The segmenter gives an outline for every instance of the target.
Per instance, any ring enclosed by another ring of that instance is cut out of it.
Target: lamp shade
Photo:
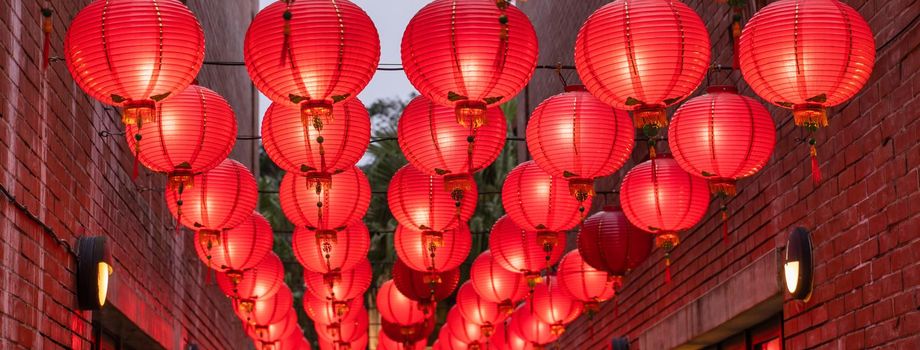
[[[564,253],[565,245],[565,232],[561,231],[543,232],[525,230],[518,227],[507,215],[498,219],[491,229],[489,237],[489,246],[493,257],[499,265],[511,271],[525,274],[531,284],[538,283],[540,279],[540,271],[556,264]]]
[[[378,289],[376,297],[376,306],[381,316],[384,320],[404,326],[408,326],[422,321],[427,318],[429,311],[423,307],[418,302],[408,298],[397,289],[393,280],[388,280],[381,285]]]
[[[459,268],[442,272],[438,271],[421,271],[413,270],[400,260],[397,259],[393,266],[391,273],[395,287],[405,296],[424,305],[443,300],[452,295],[459,282],[460,276],[460,272]]]
[[[578,236],[577,246],[581,257],[587,264],[597,269],[604,271],[613,276],[622,276],[646,260],[650,253],[653,245],[653,240],[643,231],[634,226],[619,207],[608,206],[586,219]]]
[[[389,208],[399,224],[418,231],[442,232],[456,227],[471,217],[475,209],[478,196],[475,182],[469,177],[470,189],[461,197],[458,208],[456,200],[451,195],[443,177],[427,175],[410,165],[406,165],[395,173],[390,181],[387,193]]]
[[[557,284],[560,290],[573,299],[582,303],[588,311],[595,312],[599,310],[599,303],[614,298],[617,280],[605,271],[595,269],[584,261],[578,250],[573,250],[565,255],[560,262],[556,278]],[[534,302],[537,305],[536,298]]]
[[[366,226],[359,220],[348,225],[345,229],[336,232],[336,240],[317,240],[317,231],[312,231],[299,226],[294,229],[292,240],[294,255],[304,268],[310,271],[324,273],[349,270],[362,261],[366,259],[370,244],[370,235]]]
[[[579,202],[570,194],[565,177],[549,175],[533,161],[527,161],[517,166],[508,173],[502,187],[502,204],[507,214],[513,222],[523,229],[531,231],[564,231],[572,228],[580,222]]]
[[[268,298],[261,298],[254,301],[250,306],[239,300],[234,300],[236,314],[242,320],[251,325],[269,325],[283,321],[293,310],[292,306],[293,302],[293,296],[288,286],[282,285],[274,295]]]
[[[326,273],[313,272],[308,270],[304,272],[304,280],[307,291],[315,297],[327,300],[336,301],[347,301],[361,296],[369,288],[372,278],[372,270],[369,262],[365,259],[360,262],[351,269],[346,271]]]
[[[195,177],[193,187],[182,190],[172,187],[166,188],[165,195],[168,208],[172,214],[181,224],[190,229],[198,231],[205,230],[212,233],[237,226],[251,216],[256,207],[258,195],[256,181],[249,169],[235,160],[225,159],[220,165],[209,171]]]
[[[361,220],[369,207],[371,193],[369,182],[361,170],[352,165],[346,170],[331,177],[329,186],[321,186],[318,194],[316,183],[308,177],[289,172],[283,178],[279,187],[279,196],[281,208],[285,215],[294,225],[304,227],[317,232],[316,236],[329,236],[327,240],[334,241],[337,231],[341,231],[353,223]],[[324,239],[317,237],[317,244]]]
[[[394,248],[399,259],[409,267],[418,271],[447,271],[455,269],[463,263],[469,254],[472,243],[472,238],[466,223],[462,221],[457,227],[440,232],[424,231],[416,231],[399,224],[394,234]]]
[[[230,297],[250,304],[256,300],[271,298],[284,284],[284,269],[279,257],[273,253],[268,253],[259,264],[252,268],[240,272],[232,271],[217,274],[217,283],[224,294]]]
[[[208,267],[221,272],[228,271],[240,271],[254,267],[272,250],[273,242],[273,231],[267,220],[259,212],[253,211],[249,218],[233,228],[214,232],[200,231],[194,235],[194,241],[196,252],[200,260],[206,263]]]
[[[524,275],[518,272],[511,271],[501,266],[492,254],[490,250],[486,250],[479,255],[474,261],[470,270],[470,281],[474,289],[478,295],[487,301],[500,304],[506,312],[510,313],[513,309],[514,303],[524,299],[528,292],[528,285]]]

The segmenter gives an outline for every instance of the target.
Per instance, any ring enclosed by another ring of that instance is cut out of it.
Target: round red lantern
[[[263,146],[266,153],[276,165],[290,173],[295,173],[309,176],[314,182],[327,183],[331,175],[344,171],[349,171],[364,155],[370,140],[370,120],[367,110],[361,101],[356,98],[339,104],[332,114],[337,122],[317,128],[314,124],[303,125],[300,112],[294,107],[273,103],[265,112],[261,129]]]
[[[286,285],[282,285],[274,295],[268,298],[261,298],[254,301],[251,306],[242,304],[246,303],[235,298],[234,303],[236,307],[235,312],[240,319],[252,325],[269,325],[283,321],[292,311],[293,297],[291,291]]]
[[[253,211],[249,218],[233,228],[219,231],[212,235],[207,231],[199,231],[194,236],[194,245],[199,259],[207,263],[209,268],[220,272],[233,271],[238,272],[256,266],[272,250],[273,242],[273,231],[267,220],[257,212]]]
[[[652,239],[644,232],[633,225],[619,207],[607,206],[602,210],[587,218],[583,224],[578,236],[578,250],[585,263],[597,269],[604,271],[618,279],[647,259],[652,249]]]
[[[237,132],[237,121],[233,110],[223,97],[211,90],[197,85],[191,85],[161,104],[156,112],[157,121],[143,128],[138,124],[126,125],[126,136],[128,145],[135,153],[136,160],[152,171],[168,174],[170,186],[190,185],[194,175],[210,170],[219,165],[230,153],[235,143]]]
[[[462,317],[469,322],[480,326],[482,334],[489,338],[493,333],[496,325],[508,316],[499,304],[485,300],[477,294],[471,282],[467,281],[460,288],[457,293],[457,308]]]
[[[267,342],[255,341],[256,350],[311,350],[311,347],[304,337],[303,333],[295,331],[285,338],[274,342]]]
[[[322,338],[318,338],[318,342],[320,350],[362,350],[367,348],[368,339],[368,335],[364,334],[362,337],[357,340],[352,342],[340,342],[328,341]]]
[[[564,231],[576,226],[580,221],[579,202],[570,195],[566,180],[562,177],[550,175],[542,169],[533,161],[527,161],[517,166],[508,173],[502,187],[502,204],[507,214],[513,222],[523,229],[531,231]],[[554,236],[554,232],[548,234]]]
[[[610,275],[605,271],[599,270],[592,267],[585,262],[578,250],[573,250],[565,255],[560,262],[556,278],[558,286],[564,294],[582,303],[586,310],[593,313],[599,311],[600,303],[615,297],[615,289],[619,283],[619,279]],[[540,304],[534,299],[534,305]]]
[[[368,332],[368,327],[369,323],[368,314],[365,309],[361,308],[357,311],[357,315],[353,319],[332,324],[326,325],[315,323],[314,327],[319,337],[328,341],[351,342],[358,340]]]
[[[156,121],[155,106],[158,102],[183,91],[195,78],[202,66],[205,54],[204,33],[196,17],[181,1],[173,0],[112,1],[95,0],[78,13],[71,22],[64,43],[64,55],[68,68],[76,83],[96,100],[123,108],[123,122],[127,125],[140,125]]]
[[[494,258],[490,250],[486,250],[479,255],[474,261],[470,269],[470,281],[477,294],[485,300],[490,302],[497,303],[503,311],[509,314],[513,311],[514,303],[524,299],[528,293],[527,281],[523,274],[511,271],[501,266]]]
[[[460,271],[458,267],[454,269],[441,272],[429,271],[424,272],[413,270],[400,260],[397,259],[393,266],[391,273],[395,287],[406,297],[420,303],[423,307],[445,299],[451,295],[457,287],[460,277]]]
[[[425,320],[430,312],[428,308],[422,306],[418,302],[408,298],[397,289],[393,280],[388,280],[379,287],[376,297],[376,306],[382,318],[390,322],[405,326],[408,326]]]
[[[217,274],[217,283],[220,288],[227,296],[238,300],[238,306],[242,311],[250,314],[255,301],[272,297],[284,284],[284,271],[282,263],[279,257],[273,253],[268,253],[259,264],[252,268],[238,272],[232,271]]]
[[[466,223],[462,222],[455,228],[440,232],[424,231],[418,231],[398,225],[394,235],[394,248],[399,259],[409,267],[418,271],[447,271],[455,269],[463,263],[469,254],[472,243],[472,238]]]
[[[605,104],[579,86],[566,87],[566,92],[548,98],[535,109],[528,123],[526,133],[527,145],[537,165],[552,176],[567,179],[570,192],[580,202],[584,202],[594,195],[593,183],[595,178],[610,175],[619,169],[629,157],[634,145],[635,131],[626,113],[615,109]]]
[[[448,312],[445,327],[447,327],[452,337],[466,344],[471,347],[475,347],[487,340],[487,335],[483,332],[483,328],[478,324],[476,324],[464,318],[460,312],[458,306],[454,305]],[[491,331],[491,330],[487,328],[485,329]]]
[[[499,265],[511,271],[523,273],[531,288],[542,280],[540,272],[544,269],[556,264],[564,253],[565,245],[557,242],[565,242],[565,231],[554,231],[552,236],[546,235],[536,231],[528,231],[520,228],[506,215],[498,219],[491,229],[489,237],[489,246],[493,257]]]
[[[500,104],[514,97],[529,81],[535,69],[538,51],[537,38],[532,25],[526,15],[508,2],[501,2],[498,7],[493,0],[458,1],[454,0],[436,0],[421,9],[408,24],[402,39],[402,64],[411,83],[425,96],[440,105],[455,108],[457,121],[460,125],[475,129],[487,123],[487,107]]]
[[[361,8],[347,0],[325,1],[317,0],[278,1],[264,8],[253,18],[244,40],[244,57],[248,72],[255,86],[273,102],[289,105],[299,105],[303,119],[303,126],[333,124],[334,117],[333,104],[355,97],[368,83],[376,71],[380,55],[379,36],[373,22]]]
[[[221,230],[233,228],[251,216],[256,207],[258,197],[256,181],[249,169],[237,161],[230,159],[226,159],[215,168],[196,177],[194,181],[195,185],[191,188],[177,187],[167,188],[165,192],[166,202],[171,213],[181,224],[202,234],[210,236],[218,236]]]
[[[454,337],[451,333],[449,329],[450,324],[443,324],[439,332],[437,344],[444,350],[468,350],[472,348],[474,349],[479,347],[479,343],[469,344],[465,342]]]
[[[297,315],[293,312],[289,312],[285,318],[278,322],[266,325],[257,325],[248,328],[247,333],[253,340],[265,343],[275,342],[286,338],[296,331],[300,331],[300,327],[297,321]]]
[[[534,314],[542,321],[550,325],[553,333],[557,335],[564,333],[566,324],[570,323],[579,317],[583,311],[583,304],[574,298],[561,288],[559,278],[555,276],[549,276],[547,282],[538,286],[534,289],[532,301]]]
[[[409,343],[401,342],[394,340],[387,336],[385,331],[378,331],[378,341],[377,350],[423,350],[427,347],[424,340]]]
[[[532,343],[528,341],[510,328],[510,322],[505,322],[496,326],[494,334],[490,337],[489,350],[535,350],[539,347],[534,347]]]
[[[427,231],[432,236],[436,237],[437,233],[454,228],[469,219],[475,210],[478,197],[476,185],[472,178],[467,176],[471,187],[462,198],[452,197],[451,193],[446,190],[445,179],[439,176],[426,175],[411,165],[406,165],[396,172],[390,181],[387,196],[389,208],[399,224],[418,231]]]
[[[363,172],[354,165],[339,174],[330,176],[328,184],[320,185],[308,177],[289,172],[283,178],[279,188],[279,199],[282,210],[287,218],[296,226],[304,227],[314,232],[315,244],[322,249],[332,249],[331,246],[337,244],[339,232],[347,228],[350,224],[360,221],[366,212],[370,202],[371,191],[369,183]]]
[[[381,319],[381,333],[386,334],[388,338],[396,340],[398,342],[405,344],[412,344],[418,342],[424,342],[433,331],[435,326],[435,318],[430,318],[421,322],[406,326],[401,325],[389,322],[385,319]]]
[[[367,228],[362,221],[357,221],[350,224],[344,229],[337,232],[335,241],[327,240],[317,244],[317,231],[311,231],[299,226],[295,228],[292,238],[292,242],[294,254],[298,261],[308,270],[321,273],[349,270],[360,262],[366,259],[370,244],[370,236]]]
[[[575,62],[579,75],[589,91],[601,100],[617,109],[633,111],[636,127],[641,129],[648,125],[655,129],[668,125],[665,109],[690,96],[700,83],[710,66],[710,49],[709,32],[697,13],[682,2],[666,0],[617,0],[602,7],[593,13],[580,29],[575,45]]]
[[[466,191],[472,188],[469,175],[486,167],[496,159],[505,145],[506,135],[506,122],[503,114],[499,108],[489,108],[485,117],[487,121],[483,126],[475,129],[462,126],[456,123],[454,110],[434,103],[423,96],[417,96],[406,106],[398,123],[398,139],[400,147],[410,164],[429,175],[444,175],[447,191]]]
[[[547,324],[536,317],[535,313],[531,311],[531,307],[525,303],[518,307],[518,309],[511,315],[511,319],[508,331],[520,335],[524,340],[528,341],[534,345],[542,346],[551,343],[559,338],[560,335],[552,331],[551,325]]]
[[[358,315],[359,311],[364,309],[363,298],[354,298],[348,301],[333,301],[319,298],[309,293],[305,293],[303,297],[303,306],[306,313],[315,323],[327,325],[353,319]]]
[[[347,301],[361,296],[369,288],[372,278],[372,270],[369,262],[365,258],[351,269],[346,271],[325,273],[313,272],[308,270],[304,272],[304,280],[306,288],[314,297],[332,301]]]

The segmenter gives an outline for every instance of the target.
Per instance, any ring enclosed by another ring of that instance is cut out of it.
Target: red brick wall
[[[52,63],[47,73],[40,70],[42,32],[40,9],[42,1],[0,0],[0,183],[38,220],[34,220],[5,197],[0,197],[0,349],[89,349],[92,336],[91,313],[75,311],[75,259],[42,225],[73,246],[78,235],[87,234],[109,236],[115,271],[109,292],[109,302],[168,349],[179,349],[189,342],[197,343],[202,349],[236,349],[250,347],[228,301],[214,285],[205,285],[204,267],[196,258],[189,233],[177,235],[163,199],[164,178],[142,171],[137,181],[131,181],[132,157],[122,136],[104,138],[97,135],[102,130],[119,131],[123,129],[116,111],[108,110],[81,92],[73,82],[63,62]],[[223,30],[222,34],[241,43],[243,32],[257,6],[253,0],[235,2],[234,6],[208,8],[200,1],[195,12],[208,12],[204,22],[205,31]],[[254,117],[254,96],[243,73],[222,73],[202,75],[201,83],[231,96],[244,96],[231,101],[242,120],[251,124]],[[63,37],[69,21],[88,0],[51,0],[54,10],[53,55],[62,55]],[[208,58],[234,60],[242,56],[233,45],[222,45],[220,36],[208,35]],[[255,150],[251,144],[238,147],[235,154],[250,160]],[[221,23],[209,23],[207,18],[223,18]],[[138,188],[157,189],[142,192]]]
[[[663,283],[662,251],[655,251],[649,260],[629,274],[618,299],[620,316],[616,317],[609,302],[592,322],[583,317],[572,325],[560,341],[562,348],[601,349],[612,336],[628,336],[637,348],[639,335],[667,315],[706,292],[754,260],[785,245],[787,235],[794,226],[805,226],[813,231],[816,265],[814,296],[807,304],[786,299],[783,309],[785,344],[789,349],[818,348],[920,348],[920,264],[916,259],[920,246],[920,121],[920,0],[846,0],[868,20],[875,34],[878,58],[872,78],[856,99],[832,109],[829,127],[818,132],[818,151],[825,180],[819,187],[811,183],[807,148],[795,139],[803,134],[794,126],[789,111],[771,108],[778,132],[778,141],[773,158],[763,172],[740,182],[739,195],[729,202],[731,244],[722,244],[716,203],[711,205],[709,213],[695,229],[684,234],[683,242],[674,252],[674,280],[669,286]],[[606,1],[564,1],[532,0],[521,6],[535,22],[541,42],[541,64],[573,63],[572,48],[575,35],[586,15]],[[731,64],[728,7],[709,0],[686,1],[703,17],[711,34],[714,63]],[[552,75],[538,74],[530,90],[530,109],[544,98],[562,90]],[[712,83],[736,84],[745,95],[755,96],[737,73],[713,75]],[[600,191],[617,187],[622,172],[599,184]],[[598,334],[592,342],[588,333],[590,321]]]

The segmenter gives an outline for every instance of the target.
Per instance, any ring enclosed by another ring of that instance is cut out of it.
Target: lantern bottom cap
[[[126,125],[137,125],[139,126],[145,123],[151,123],[156,122],[157,119],[155,109],[156,111],[156,101],[149,99],[143,100],[127,100],[122,105],[123,109],[122,118],[122,122]]]
[[[456,120],[459,125],[468,128],[476,129],[486,124],[487,120],[487,105],[484,101],[470,100],[461,100],[456,102],[455,109]]]
[[[806,103],[802,104],[797,104],[793,106],[793,114],[796,126],[814,127],[815,128],[828,126],[827,111],[824,105],[816,103]]]

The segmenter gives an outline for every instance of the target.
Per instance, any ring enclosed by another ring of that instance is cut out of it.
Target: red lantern
[[[218,167],[196,177],[194,186],[190,188],[179,187],[166,189],[165,194],[167,204],[170,211],[181,224],[202,234],[212,237],[219,235],[221,230],[233,228],[251,216],[256,207],[258,196],[256,182],[251,172],[243,165],[235,160],[225,159]]]
[[[311,350],[311,347],[304,337],[303,333],[295,331],[285,338],[274,342],[267,342],[255,341],[256,346],[256,350]]]
[[[872,31],[859,12],[838,0],[782,0],[770,4],[757,12],[743,29],[739,42],[739,63],[744,78],[755,92],[765,100],[781,107],[792,109],[796,125],[805,127],[811,134],[828,125],[826,109],[850,99],[863,88],[871,75],[875,61],[876,47]],[[808,139],[812,163],[812,174],[816,183],[820,181],[820,171],[817,159],[816,140],[813,135]]]
[[[388,280],[379,287],[376,297],[376,306],[382,318],[390,322],[405,326],[407,326],[424,321],[427,317],[430,310],[402,294],[396,287],[393,280]]]
[[[326,325],[315,323],[314,327],[319,337],[328,341],[351,342],[358,340],[368,332],[368,327],[369,323],[368,314],[365,309],[360,308],[355,318],[330,325]]]
[[[538,231],[526,231],[515,225],[509,217],[505,215],[498,219],[491,229],[489,240],[489,246],[495,260],[503,267],[510,271],[519,272],[524,274],[531,288],[536,284],[541,282],[540,271],[556,264],[564,253],[565,244],[556,244],[565,241],[565,232],[559,231],[552,232],[554,236],[541,235]]]
[[[235,143],[237,132],[237,121],[233,110],[223,97],[211,90],[197,85],[192,85],[160,104],[156,113],[156,122],[143,129],[139,124],[127,124],[125,133],[129,148],[133,150],[138,161],[152,171],[166,173],[172,186],[183,185],[191,185],[193,175],[210,170],[219,165],[230,153]]]
[[[480,326],[482,334],[489,338],[493,333],[496,325],[505,318],[507,314],[498,303],[491,302],[484,299],[479,296],[474,289],[471,282],[467,281],[460,288],[457,293],[457,308],[463,318],[469,322]]]
[[[570,193],[580,202],[584,202],[594,195],[593,183],[595,178],[610,175],[619,169],[629,157],[634,145],[635,131],[626,113],[615,109],[605,104],[579,86],[566,87],[566,92],[549,98],[540,104],[534,111],[528,123],[526,134],[528,148],[534,158],[534,162],[550,175],[568,180]]]
[[[453,0],[436,0],[420,10],[407,25],[402,42],[402,63],[409,81],[425,96],[440,105],[455,108],[457,122],[466,127],[475,129],[487,123],[487,107],[500,104],[514,97],[528,83],[536,65],[538,50],[536,34],[527,16],[517,8],[505,2],[499,6],[492,0],[459,1]]]
[[[368,83],[376,71],[380,53],[380,45],[377,31],[372,21],[362,9],[348,0],[325,1],[317,0],[300,0],[274,3],[261,10],[252,20],[244,41],[244,58],[250,76],[255,86],[273,102],[300,106],[304,126],[333,124],[333,104],[355,97]]]
[[[363,298],[355,298],[348,301],[336,302],[316,297],[310,293],[305,293],[303,297],[303,306],[306,313],[315,323],[327,325],[354,319],[358,315],[359,311],[364,309]]]
[[[436,272],[428,271],[424,272],[413,270],[400,260],[398,258],[393,266],[391,273],[394,284],[401,294],[412,300],[419,302],[423,307],[445,299],[451,295],[457,287],[460,277],[460,272],[459,268],[442,272]]]
[[[588,90],[601,100],[617,109],[632,111],[637,128],[643,128],[647,125],[656,129],[667,125],[666,107],[673,105],[690,96],[700,83],[710,66],[710,51],[709,32],[697,13],[682,2],[667,0],[617,0],[602,7],[591,15],[580,30],[576,40],[575,53],[576,67]]]
[[[471,347],[478,347],[479,345],[487,340],[487,336],[480,325],[472,322],[464,318],[455,304],[448,312],[445,327],[447,327],[452,337],[466,344]]]
[[[578,250],[573,250],[565,255],[560,262],[556,279],[561,290],[563,292],[573,299],[582,302],[586,310],[593,313],[599,311],[599,304],[614,297],[615,293],[614,289],[619,282],[618,278],[611,276],[606,272],[593,268],[584,261]],[[534,305],[538,304],[535,297]]]
[[[480,348],[478,342],[473,344],[469,344],[465,342],[454,337],[451,333],[449,329],[450,324],[443,324],[439,332],[438,340],[437,345],[443,350],[467,350]],[[433,348],[433,350],[437,348]]]
[[[528,293],[527,281],[522,274],[514,272],[502,267],[494,258],[490,250],[486,250],[479,255],[474,261],[470,270],[470,281],[477,294],[485,300],[491,302],[499,304],[503,311],[509,314],[513,311],[514,303],[524,299]]]
[[[505,322],[495,326],[495,332],[489,339],[489,350],[537,350],[534,346],[516,332],[511,330],[509,322]]]
[[[217,274],[217,282],[219,287],[227,296],[238,300],[238,307],[250,314],[255,301],[272,297],[284,284],[284,270],[280,258],[273,253],[268,253],[259,264],[252,268],[239,272],[234,271]]]
[[[233,271],[237,272],[254,267],[272,250],[273,242],[273,231],[267,220],[254,210],[249,218],[233,228],[220,231],[213,235],[200,231],[194,235],[194,244],[198,258],[207,263],[208,267],[220,272]]]
[[[262,140],[265,151],[275,164],[288,172],[309,176],[314,182],[327,183],[331,175],[344,171],[348,171],[359,161],[366,151],[370,138],[370,120],[367,110],[361,101],[356,98],[339,104],[332,114],[337,122],[319,127],[312,124],[304,125],[299,111],[295,108],[274,103],[266,110],[262,123]]]
[[[369,183],[363,172],[355,166],[351,166],[348,170],[331,176],[325,185],[314,183],[311,178],[288,172],[284,177],[279,187],[279,197],[282,210],[287,218],[296,226],[305,227],[314,232],[315,245],[324,249],[336,244],[338,240],[338,232],[343,230],[351,224],[360,221],[366,212],[370,201],[371,192]],[[349,252],[360,247],[348,247]]]
[[[502,204],[511,220],[521,228],[530,231],[565,231],[577,225],[580,221],[579,202],[570,195],[566,180],[562,177],[550,175],[543,170],[533,161],[527,161],[517,166],[508,173],[502,187]]]
[[[386,334],[388,338],[393,339],[404,344],[412,344],[418,342],[424,342],[433,331],[435,326],[435,318],[430,318],[421,322],[406,326],[401,325],[389,322],[384,319],[381,319],[381,333]]]
[[[254,301],[251,306],[247,305],[239,300],[234,300],[234,304],[236,308],[235,312],[240,319],[252,325],[269,325],[283,321],[292,312],[293,296],[288,286],[282,285],[272,297],[266,298],[261,298]]]
[[[468,177],[471,188],[463,195],[458,197],[447,191],[446,181],[443,177],[426,175],[410,165],[406,165],[395,173],[391,180],[388,188],[387,197],[389,208],[399,224],[411,229],[423,232],[426,238],[433,244],[437,246],[444,232],[457,227],[470,218],[475,210],[478,197],[475,181]]]
[[[388,337],[385,332],[381,330],[378,334],[377,350],[424,350],[426,347],[425,341],[423,340],[410,343],[399,342]]]
[[[362,350],[367,348],[368,339],[368,335],[364,334],[362,337],[357,340],[352,342],[334,342],[319,338],[318,342],[320,350]]]
[[[296,313],[290,311],[285,318],[278,322],[267,325],[258,325],[248,328],[247,333],[253,340],[265,343],[275,342],[286,338],[296,331],[300,331],[300,327],[297,321]]]
[[[646,260],[652,248],[652,239],[644,232],[640,230],[627,220],[626,215],[617,207],[608,206],[586,219],[578,236],[578,250],[582,259],[591,266],[619,279],[629,271],[633,269]]]
[[[447,271],[455,269],[463,263],[469,254],[472,243],[472,238],[466,223],[462,221],[458,227],[441,232],[418,231],[398,225],[394,235],[394,247],[398,257],[409,267],[418,271]],[[431,253],[435,253],[434,258]]]
[[[620,200],[626,216],[636,227],[656,235],[656,246],[665,249],[665,261],[667,268],[670,264],[670,250],[679,243],[679,232],[690,228],[702,218],[708,208],[710,199],[708,187],[704,179],[686,173],[669,154],[665,154],[656,159],[650,160],[638,165],[629,171],[621,183]],[[666,281],[670,281],[670,270],[668,267],[665,276]]]
[[[370,236],[367,228],[362,221],[355,221],[343,230],[336,233],[337,240],[333,241],[325,241],[318,245],[316,238],[318,234],[299,226],[295,228],[292,238],[292,242],[294,254],[298,261],[308,270],[321,273],[349,270],[367,257],[370,243]]]
[[[486,167],[496,159],[504,146],[506,137],[506,124],[504,116],[499,108],[489,108],[485,117],[487,121],[482,127],[475,129],[457,125],[455,114],[452,109],[435,104],[423,96],[417,96],[405,108],[398,124],[398,136],[399,144],[408,161],[417,169],[430,175],[444,175],[449,191],[465,191],[471,188],[469,175]]]
[[[561,287],[558,277],[552,276],[548,276],[548,282],[537,286],[534,291],[532,300],[533,306],[533,312],[537,318],[551,326],[551,331],[558,336],[564,333],[566,324],[570,323],[579,317],[584,310],[582,303],[575,299]]]
[[[315,297],[332,301],[347,301],[361,296],[370,287],[372,276],[372,270],[369,262],[365,259],[360,262],[351,269],[346,271],[326,273],[321,273],[309,271],[304,271],[304,281],[308,291]]]
[[[176,0],[108,1],[97,0],[89,4],[73,18],[65,39],[64,54],[68,68],[76,83],[92,97],[106,104],[118,106],[124,108],[123,121],[126,125],[142,125],[156,120],[155,103],[172,95],[179,94],[194,80],[202,65],[205,56],[204,35],[200,24],[194,14],[182,3]]]
[[[526,304],[522,304],[511,316],[511,321],[509,325],[509,331],[517,334],[524,339],[535,345],[542,346],[551,343],[559,338],[559,334],[554,333],[551,326],[537,318],[530,306]]]

